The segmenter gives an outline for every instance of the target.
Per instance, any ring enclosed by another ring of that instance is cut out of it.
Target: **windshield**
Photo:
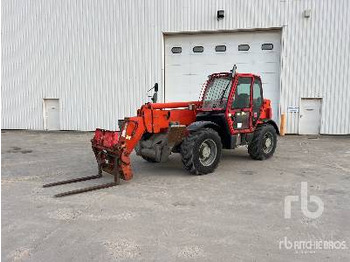
[[[209,83],[205,93],[204,96],[202,108],[204,109],[207,108],[225,108],[226,106],[227,101],[229,93],[231,89],[232,78],[230,77],[225,77],[223,78],[215,78]]]

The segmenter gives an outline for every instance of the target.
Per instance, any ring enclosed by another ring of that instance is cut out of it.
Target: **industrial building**
[[[239,72],[252,72],[262,77],[265,98],[271,98],[275,121],[279,122],[281,114],[285,114],[287,119],[287,134],[350,134],[350,90],[348,82],[350,78],[350,1],[346,0],[155,0],[79,0],[75,1],[65,0],[3,0],[2,5],[2,129],[75,130],[89,131],[97,128],[118,129],[117,120],[126,116],[133,116],[142,104],[150,101],[149,97],[153,92],[146,92],[157,82],[160,88],[159,101],[174,101],[197,100],[203,84],[210,73],[228,71],[236,64]]]

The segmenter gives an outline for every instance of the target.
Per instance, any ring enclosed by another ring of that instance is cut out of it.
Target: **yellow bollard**
[[[281,114],[280,130],[280,135],[283,136],[285,135],[286,131],[286,114],[284,113]]]

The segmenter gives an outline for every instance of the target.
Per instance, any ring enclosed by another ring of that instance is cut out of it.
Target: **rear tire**
[[[217,132],[210,128],[203,128],[191,133],[185,138],[181,145],[180,151],[182,159],[182,162],[186,170],[193,174],[200,175],[212,173],[218,165],[221,157],[221,152],[222,148],[221,139]]]
[[[264,160],[269,158],[274,154],[277,144],[277,136],[275,128],[272,125],[268,124],[262,124],[264,125],[259,125],[254,132],[254,135],[252,140],[249,144],[248,148],[248,152],[251,158],[255,160]]]

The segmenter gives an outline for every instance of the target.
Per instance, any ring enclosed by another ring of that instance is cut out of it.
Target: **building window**
[[[182,47],[172,47],[171,52],[174,54],[182,53]]]
[[[204,49],[204,47],[202,46],[197,46],[193,47],[193,52],[196,53],[203,53]]]
[[[262,43],[261,49],[264,50],[273,50],[273,44],[271,43],[264,43],[263,45]]]
[[[242,44],[238,45],[238,51],[249,51],[250,47],[248,44]]]
[[[225,52],[226,50],[226,45],[218,45],[215,47],[215,51],[218,52]]]

